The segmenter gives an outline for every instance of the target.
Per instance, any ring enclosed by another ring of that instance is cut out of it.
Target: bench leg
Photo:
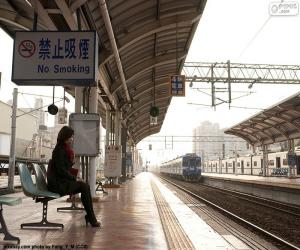
[[[20,240],[19,238],[14,236],[10,234],[7,228],[3,215],[3,211],[2,204],[0,204],[0,220],[1,226],[0,233],[3,233],[4,235],[4,240],[13,241],[17,241],[18,244],[20,244]]]
[[[108,194],[108,192],[104,190],[101,180],[99,183],[95,183],[98,184],[97,189],[96,187],[96,191],[102,191],[104,195],[105,194]]]
[[[63,230],[64,226],[64,225],[60,223],[56,223],[48,222],[47,217],[47,215],[48,201],[43,201],[43,213],[41,222],[27,223],[25,223],[21,224],[21,229],[26,228],[62,228]]]
[[[77,206],[76,205],[76,197],[75,195],[71,195],[72,203],[70,207],[63,207],[57,208],[58,213],[60,211],[81,211],[85,209]]]

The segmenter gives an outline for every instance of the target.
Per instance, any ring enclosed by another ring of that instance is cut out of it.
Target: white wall
[[[6,134],[0,134],[0,155],[9,155],[10,147],[10,135]]]

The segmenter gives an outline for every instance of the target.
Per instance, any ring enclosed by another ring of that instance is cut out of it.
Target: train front
[[[198,181],[201,177],[201,157],[198,156],[194,154],[186,154],[182,159],[183,177],[185,180],[190,181]]]

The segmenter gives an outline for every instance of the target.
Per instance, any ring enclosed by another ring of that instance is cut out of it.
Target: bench
[[[22,201],[20,197],[6,197],[0,196],[0,220],[1,226],[0,233],[3,233],[4,235],[4,240],[11,241],[17,241],[18,245],[20,243],[20,239],[19,238],[12,235],[9,232],[6,225],[3,214],[3,210],[2,205],[5,205],[12,206],[20,204]]]
[[[273,169],[271,174],[274,175],[280,175],[280,176],[284,175],[288,175],[288,168],[275,168]]]
[[[96,183],[97,186],[95,191],[97,192],[98,191],[102,191],[104,195],[105,194],[108,194],[108,192],[104,190],[102,180],[97,180]]]
[[[21,229],[26,228],[63,228],[64,226],[63,224],[57,223],[48,222],[47,217],[48,201],[55,199],[60,198],[59,194],[48,191],[42,171],[38,165],[33,166],[36,169],[40,169],[36,173],[36,187],[34,184],[30,173],[27,166],[21,162],[18,166],[20,178],[24,194],[29,197],[33,198],[37,202],[41,202],[43,205],[42,215],[42,219],[40,222],[26,223],[21,224]]]

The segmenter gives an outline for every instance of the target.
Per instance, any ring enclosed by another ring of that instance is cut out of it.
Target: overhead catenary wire
[[[266,110],[262,108],[250,107],[236,106],[232,106],[231,104],[230,108],[235,108],[246,109],[261,110],[261,111]],[[212,106],[207,104],[193,103],[186,103],[192,105],[196,105],[210,107]]]

